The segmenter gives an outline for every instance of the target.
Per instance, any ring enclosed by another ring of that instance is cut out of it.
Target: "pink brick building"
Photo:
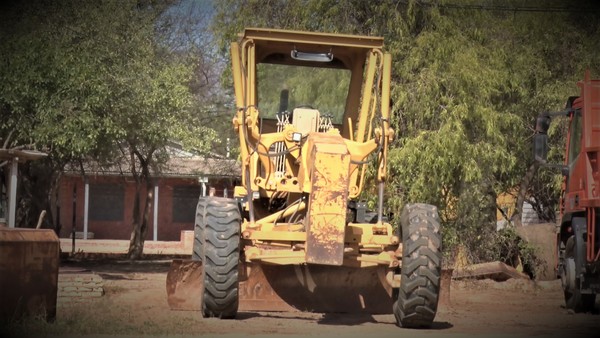
[[[61,226],[60,238],[71,237],[74,223],[77,237],[91,239],[129,239],[132,231],[133,203],[135,191],[135,184],[131,175],[114,168],[102,169],[87,164],[85,178],[80,171],[68,170],[62,178],[59,189],[60,221]],[[208,159],[197,157],[179,157],[171,160],[159,176],[155,177],[154,193],[146,240],[169,241],[179,241],[182,230],[194,230],[195,209],[199,196],[208,194],[209,188],[214,188],[217,196],[233,196],[233,188],[239,179],[239,165],[232,159]],[[143,191],[143,197],[148,195]],[[146,202],[142,200],[142,206]]]

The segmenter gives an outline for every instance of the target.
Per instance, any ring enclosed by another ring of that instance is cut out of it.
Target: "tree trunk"
[[[152,208],[153,194],[153,187],[151,179],[147,178],[144,180],[146,183],[146,193],[144,206],[142,212],[140,212],[140,208],[142,201],[142,193],[141,185],[136,188],[136,194],[134,202],[134,214],[133,227],[128,254],[129,259],[134,260],[142,258],[145,239],[147,234],[149,215]]]
[[[141,236],[141,231],[142,227],[140,214],[141,184],[138,177],[136,180],[136,190],[134,198],[133,211],[132,231],[130,240],[130,244],[128,252],[128,259],[135,260],[141,258],[143,251],[143,240]]]
[[[513,214],[511,217],[511,223],[516,227],[522,227],[522,215],[523,207],[529,187],[536,173],[539,166],[538,162],[533,162],[535,163],[531,164],[521,181],[515,204],[515,209]]]
[[[154,190],[152,181],[150,177],[149,165],[153,150],[145,160],[138,151],[132,151],[132,160],[134,160],[134,152],[140,161],[141,173],[137,173],[133,164],[132,169],[132,174],[134,175],[136,183],[136,191],[134,199],[132,232],[130,240],[130,246],[128,252],[128,259],[135,260],[142,258],[145,239],[147,234],[149,214],[152,207]],[[142,201],[143,196],[142,185],[145,182],[145,200]],[[140,210],[142,202],[144,203],[143,210]]]
[[[60,236],[61,226],[58,213],[60,206],[59,191],[60,183],[62,176],[62,172],[56,172],[53,176],[52,182],[48,194],[48,215],[46,216],[47,222],[51,224],[57,236]]]
[[[43,220],[42,228],[49,229],[54,229],[58,236],[60,231],[56,217],[57,197],[61,174],[64,168],[63,162],[58,162],[51,159],[45,159],[43,160],[33,161],[20,166],[18,188],[19,186],[19,198],[20,202],[17,206],[18,210],[17,227],[32,228],[36,226],[40,215],[45,209],[46,215]]]

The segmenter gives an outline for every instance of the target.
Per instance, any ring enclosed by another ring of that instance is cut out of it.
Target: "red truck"
[[[583,81],[579,81],[580,95],[576,97],[570,97],[564,111],[553,113],[543,113],[537,118],[534,139],[534,158],[546,166],[547,150],[547,133],[552,116],[567,116],[569,123],[564,165],[560,165],[564,178],[560,206],[560,223],[557,229],[557,263],[556,268],[557,276],[561,279],[567,308],[577,312],[586,312],[594,310],[596,294],[600,292],[600,125],[600,80],[592,80],[587,70]]]

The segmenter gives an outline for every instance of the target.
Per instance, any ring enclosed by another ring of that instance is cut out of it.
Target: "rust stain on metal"
[[[188,310],[199,311],[200,309],[203,286],[203,269],[202,262],[197,260],[185,260],[177,259],[172,261],[166,280],[167,300],[170,309],[175,310]]]
[[[306,259],[307,263],[334,265],[342,265],[343,261],[346,218],[347,190],[349,178],[350,157],[347,148],[341,139],[334,143],[329,139],[322,143],[317,139],[313,147],[311,157],[312,162],[311,181],[311,191],[309,201],[307,228]]]
[[[298,311],[298,309],[284,301],[275,291],[271,285],[271,281],[277,286],[278,281],[285,279],[286,269],[274,269],[270,272],[269,279],[266,277],[260,264],[256,263],[243,263],[240,267],[240,275],[244,278],[240,280],[239,289],[239,295],[240,299],[239,308],[240,311],[280,311],[291,312]],[[280,268],[286,266],[278,266]]]
[[[239,311],[277,311],[294,312],[301,311],[324,312],[386,314],[391,313],[393,299],[378,275],[385,274],[385,267],[358,268],[314,265],[274,265],[240,262],[239,271],[240,280],[239,287]],[[200,311],[202,284],[202,265],[199,261],[185,260],[174,260],[167,276],[167,301],[172,310]],[[344,297],[339,297],[339,286],[343,285]]]
[[[359,268],[353,268],[342,266],[312,265],[270,265],[255,263],[248,263],[248,279],[240,282],[240,296],[239,311],[297,311],[351,313],[391,314],[393,299],[378,276],[379,271],[385,267]],[[344,297],[339,297],[339,290],[342,285]]]

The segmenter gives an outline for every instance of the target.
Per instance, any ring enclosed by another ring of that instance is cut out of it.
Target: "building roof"
[[[158,174],[151,173],[152,176],[165,177],[231,177],[233,178],[241,176],[241,166],[237,160],[222,158],[208,158],[200,156],[188,156],[184,157],[171,157],[168,162],[161,166]],[[83,163],[83,168],[86,175],[105,176],[123,175],[127,176],[131,175],[128,163],[124,163],[104,165],[92,161]],[[81,168],[76,164],[70,164],[65,169],[65,174],[69,175],[77,175],[81,173]]]
[[[0,160],[11,160],[16,158],[20,162],[24,162],[32,160],[35,160],[43,158],[47,156],[47,154],[36,150],[30,150],[8,149],[0,149]]]
[[[237,177],[241,176],[241,165],[237,160],[213,158],[206,158],[198,156],[194,156],[190,157],[184,157],[172,158],[165,169],[163,170],[163,174],[169,176],[212,176],[233,177]]]

